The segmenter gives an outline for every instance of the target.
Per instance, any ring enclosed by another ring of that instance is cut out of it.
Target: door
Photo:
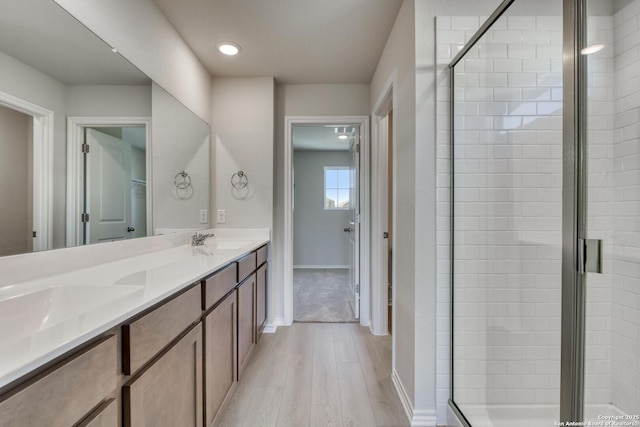
[[[359,254],[360,222],[359,183],[359,169],[360,131],[359,127],[355,127],[355,132],[349,149],[350,155],[350,204],[349,249],[349,283],[351,292],[351,296],[349,301],[355,318],[360,319],[360,289]]]
[[[85,156],[86,177],[85,188],[85,198],[86,208],[85,212],[89,214],[89,221],[85,223],[84,244],[127,239],[132,231],[131,226],[131,182],[130,178],[131,146],[119,139],[96,130],[86,128],[86,143],[90,150]]]
[[[582,419],[595,425],[605,417],[621,424],[640,425],[640,178],[639,89],[636,84],[640,60],[637,55],[640,41],[636,36],[640,2],[619,2],[608,16],[602,16],[597,0],[585,0],[587,12],[584,25],[580,64],[584,68],[582,89],[586,95],[586,111],[582,111],[584,127],[581,150],[584,155],[579,194],[585,197],[579,207],[587,211],[579,213],[578,226],[579,247],[585,255],[580,270],[584,295],[580,296],[585,321],[580,334],[584,337],[583,344]],[[634,28],[633,35],[627,37],[626,28]],[[609,28],[610,32],[604,35],[600,28]],[[608,119],[609,127],[600,125]]]
[[[236,380],[237,364],[237,292],[234,291],[229,295],[211,312],[204,319],[204,359],[205,367],[204,371],[205,379],[205,408],[206,426],[212,425],[215,418],[223,402],[232,389]]]

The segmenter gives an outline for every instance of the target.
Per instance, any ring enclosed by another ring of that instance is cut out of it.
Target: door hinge
[[[578,239],[578,271],[581,273],[593,272],[594,273],[602,273],[602,250],[603,252],[602,244],[602,240],[596,239]]]
[[[389,237],[389,233],[387,232],[383,232],[383,237],[384,239],[388,239]]]
[[[89,222],[89,213],[82,213],[81,216],[81,223],[82,221],[84,223]]]
[[[359,153],[360,153],[360,143],[356,144],[356,152]]]
[[[359,294],[360,292],[360,284],[356,284],[355,289],[356,287],[356,293]]]
[[[35,238],[37,237],[37,231],[33,231],[32,233],[32,237]]]
[[[81,147],[81,149],[82,153],[87,154],[90,152],[90,146],[88,144],[84,143],[83,143]]]

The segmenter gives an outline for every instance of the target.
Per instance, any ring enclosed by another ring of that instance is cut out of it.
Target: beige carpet
[[[294,321],[299,322],[356,322],[349,304],[350,293],[349,284],[349,269],[294,269],[293,277],[294,305]]]

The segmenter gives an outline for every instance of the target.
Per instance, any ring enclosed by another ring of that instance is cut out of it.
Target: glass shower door
[[[453,402],[471,426],[524,427],[552,426],[560,417],[561,303],[563,146],[562,121],[562,0],[543,0],[534,7],[527,1],[515,1],[453,66],[453,151]]]
[[[602,241],[602,274],[586,273],[586,317],[584,397],[584,421],[616,420],[630,423],[616,425],[640,425],[640,301],[640,57],[638,53],[640,49],[640,0],[621,2],[608,2],[589,0],[587,4],[586,39],[581,54],[584,58],[587,98],[586,113],[587,177],[586,187],[587,199],[586,237]]]

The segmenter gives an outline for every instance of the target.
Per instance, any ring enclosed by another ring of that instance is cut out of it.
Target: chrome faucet
[[[192,237],[192,241],[191,245],[194,246],[202,246],[207,238],[212,237],[215,235],[213,234],[200,234],[196,232]]]

